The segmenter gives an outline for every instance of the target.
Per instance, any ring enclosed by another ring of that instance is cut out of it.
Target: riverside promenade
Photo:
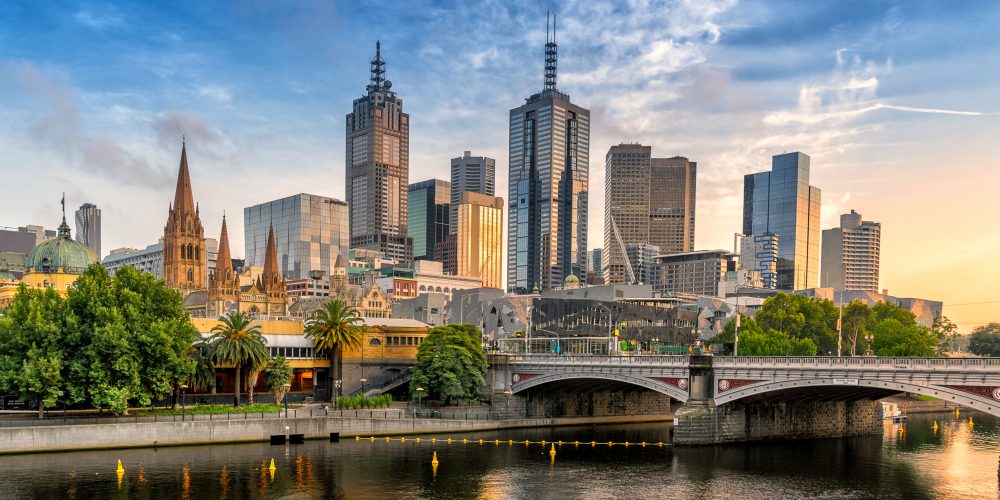
[[[296,416],[290,413],[287,419],[283,413],[248,415],[243,418],[223,420],[206,415],[188,416],[186,420],[154,421],[152,417],[112,419],[95,423],[62,424],[55,418],[52,423],[32,426],[25,425],[0,428],[0,454],[17,454],[90,450],[258,442],[265,442],[275,435],[303,435],[305,439],[330,439],[332,433],[340,437],[459,433],[466,432],[521,428],[623,423],[662,422],[668,427],[673,415],[612,416],[602,417],[483,419],[407,418],[397,412],[363,411],[345,411],[343,416],[339,415]]]

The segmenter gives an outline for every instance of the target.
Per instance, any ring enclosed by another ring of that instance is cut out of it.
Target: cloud
[[[101,30],[105,28],[123,26],[125,21],[118,15],[117,11],[114,7],[109,5],[104,7],[99,13],[91,10],[82,10],[77,12],[73,15],[73,19],[78,23],[84,26],[97,30]]]
[[[226,160],[231,158],[235,149],[230,139],[218,129],[210,125],[197,113],[189,111],[173,111],[161,114],[153,121],[152,126],[157,138],[157,142],[160,146],[169,151],[179,151],[180,143],[183,138],[186,142],[189,152],[205,157]]]
[[[143,158],[133,153],[109,135],[98,132],[87,132],[91,128],[82,123],[81,114],[77,102],[79,92],[69,84],[57,82],[32,63],[6,63],[0,70],[3,79],[14,83],[19,88],[39,98],[47,110],[31,128],[31,136],[41,145],[74,163],[85,172],[94,173],[128,184],[158,187],[170,184],[170,176],[165,170],[151,165]]]
[[[199,95],[224,103],[230,103],[232,99],[232,96],[229,90],[220,86],[208,84],[209,85],[202,85],[197,87],[197,91]]]

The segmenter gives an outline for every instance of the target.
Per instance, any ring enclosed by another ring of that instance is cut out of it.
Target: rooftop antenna
[[[370,62],[370,75],[371,83],[368,88],[369,92],[374,92],[381,91],[385,82],[385,61],[381,58],[380,51],[380,41],[376,41],[376,55]]]
[[[549,28],[549,12],[547,12],[546,40],[545,49],[545,68],[544,91],[554,91],[556,88],[557,62],[556,24],[556,16],[553,12],[551,15],[551,36]]]

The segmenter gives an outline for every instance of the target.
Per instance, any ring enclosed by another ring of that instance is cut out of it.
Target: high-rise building
[[[638,144],[621,144],[610,148],[606,156],[605,195],[605,249],[602,270],[607,284],[637,283],[636,269],[629,277],[624,252],[629,244],[646,244],[658,247],[663,254],[690,252],[694,246],[697,164],[683,157],[655,158],[651,157],[651,147]]]
[[[170,207],[163,237],[163,278],[167,286],[180,290],[184,294],[204,289],[207,275],[207,252],[205,246],[204,229],[201,222],[198,207],[194,202],[186,152],[186,144],[182,144],[182,150],[174,200]]]
[[[601,273],[603,257],[603,248],[596,248],[588,251],[588,271],[594,272],[599,274]]]
[[[479,277],[484,288],[501,288],[502,278],[503,199],[468,191],[461,194],[457,210],[457,231],[454,238],[456,249],[455,256],[455,275]]]
[[[840,218],[840,227],[822,230],[822,261],[820,286],[826,288],[834,288],[838,290],[862,290],[872,292],[879,292],[880,237],[881,223],[862,220],[862,215],[851,209],[850,214],[842,214]]]
[[[348,226],[348,207],[345,202],[324,196],[303,193],[244,208],[244,230],[246,266],[264,266],[268,233],[273,224],[275,234],[277,259],[280,274],[286,279],[297,280],[306,278],[314,271],[321,271],[327,276],[331,275],[338,256],[347,252],[349,243]]]
[[[659,276],[654,286],[654,291],[667,295],[682,294],[688,294],[704,296],[717,296],[719,287],[719,283],[725,281],[727,272],[736,271],[736,257],[734,253],[721,250],[708,250],[656,256]]]
[[[625,253],[635,274],[636,284],[654,285],[658,279],[658,264],[655,258],[662,254],[658,246],[641,243],[631,243],[626,246]]]
[[[346,118],[346,196],[350,214],[350,247],[380,251],[389,257],[405,262],[413,261],[412,242],[408,234],[408,191],[409,115],[403,112],[403,102],[392,89],[392,83],[385,79],[385,63],[380,54],[380,43],[376,42],[376,56],[370,63],[371,80],[364,96],[353,101],[353,110]]]
[[[809,184],[810,168],[810,157],[800,151],[772,156],[772,171],[747,174],[744,179],[743,235],[774,234],[778,239],[777,288],[783,290],[797,290],[817,287],[819,280],[821,190]]]
[[[450,234],[454,234],[457,229],[457,217],[456,213],[461,194],[465,192],[473,192],[495,197],[495,159],[482,156],[472,156],[471,151],[464,151],[463,156],[451,159],[451,201]]]
[[[89,203],[84,203],[75,213],[76,233],[75,240],[91,248],[100,259],[101,252],[101,210],[96,205]]]
[[[777,235],[767,233],[759,235],[743,235],[740,246],[740,265],[746,273],[750,283],[739,283],[738,286],[750,286],[771,289],[777,288],[777,269],[779,241]]]
[[[545,79],[543,91],[529,97],[524,105],[510,111],[509,130],[508,271],[507,289],[517,293],[526,293],[538,288],[545,290],[561,286],[568,275],[583,276],[586,267],[587,247],[588,176],[590,126],[590,111],[570,102],[570,96],[556,89],[557,47],[554,29],[550,37],[547,31],[545,50]]]
[[[449,221],[453,211],[450,207],[452,196],[452,184],[446,181],[435,179],[409,184],[408,199],[408,208],[409,212],[408,229],[413,245],[413,259],[434,259],[436,245],[444,241],[449,233]]]

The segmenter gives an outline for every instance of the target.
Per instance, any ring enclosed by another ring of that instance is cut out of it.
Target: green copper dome
[[[16,279],[14,275],[8,270],[4,269],[0,269],[0,281],[16,281]]]
[[[54,239],[42,242],[31,250],[26,258],[25,267],[26,272],[41,273],[50,273],[61,272],[69,274],[82,274],[89,266],[97,261],[97,255],[88,247],[71,239],[70,230],[64,219],[58,230],[58,236]]]

